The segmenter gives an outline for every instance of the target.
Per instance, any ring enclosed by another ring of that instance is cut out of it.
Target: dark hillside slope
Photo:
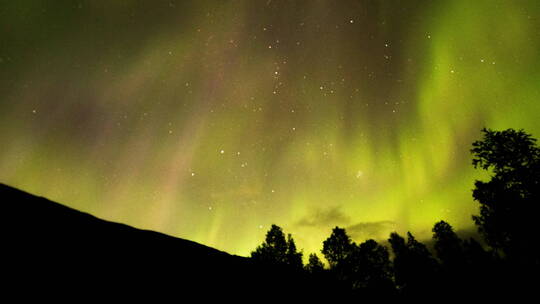
[[[92,294],[113,293],[117,295],[127,294],[131,299],[140,295],[194,294],[203,298],[220,296],[237,297],[264,292],[270,283],[280,276],[282,286],[292,285],[296,280],[294,275],[282,275],[278,270],[262,270],[251,263],[250,259],[231,255],[200,244],[151,231],[136,229],[126,225],[105,221],[40,197],[0,184],[0,199],[7,243],[3,250],[7,254],[4,275],[13,287],[28,289],[47,289],[47,292],[79,291]],[[286,287],[271,291],[275,294],[288,291]]]

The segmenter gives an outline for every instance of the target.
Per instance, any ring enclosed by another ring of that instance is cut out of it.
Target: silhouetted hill
[[[40,197],[0,184],[0,196],[8,241],[5,250],[8,254],[5,259],[10,285],[15,288],[29,290],[44,290],[51,295],[73,292],[91,295],[112,295],[123,298],[178,296],[196,295],[201,300],[218,297],[234,298],[247,300],[250,294],[266,293],[273,281],[279,277],[283,287],[271,291],[270,295],[282,294],[297,280],[289,273],[283,276],[281,270],[259,268],[247,258],[231,255],[194,242],[151,231],[137,229],[123,224],[106,221]],[[300,290],[297,282],[295,289]]]

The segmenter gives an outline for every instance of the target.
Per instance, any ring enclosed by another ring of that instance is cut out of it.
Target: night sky
[[[481,137],[481,127],[524,129],[538,139],[540,130],[540,1],[209,1],[1,1],[0,5],[0,181],[103,218],[192,240],[235,254],[248,255],[262,240],[273,222],[294,235],[298,248],[317,253],[335,225],[345,228],[358,243],[368,238],[386,239],[391,231],[411,231],[419,238],[430,236],[434,222],[445,219],[458,230],[473,229],[471,215],[479,210],[471,195],[474,180],[483,176],[471,167],[470,144]]]

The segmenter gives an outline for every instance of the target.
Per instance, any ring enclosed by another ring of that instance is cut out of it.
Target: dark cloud
[[[345,214],[341,211],[341,206],[333,206],[335,207],[323,208],[318,208],[314,210],[308,215],[296,223],[296,225],[306,227],[323,227],[340,226],[346,225],[350,222],[350,218]]]
[[[355,241],[361,242],[368,239],[382,240],[386,240],[391,232],[396,231],[396,223],[392,221],[361,222],[351,225],[351,218],[343,212],[340,206],[334,206],[332,207],[315,209],[309,214],[297,222],[296,225],[301,227],[318,228],[326,228],[338,226],[345,228],[350,237]]]
[[[386,240],[391,232],[396,231],[396,223],[392,221],[377,221],[375,222],[362,222],[346,227],[346,230],[353,240],[361,242],[368,239],[382,240]]]

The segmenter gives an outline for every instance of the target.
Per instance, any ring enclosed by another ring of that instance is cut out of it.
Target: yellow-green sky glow
[[[0,181],[104,218],[193,240],[234,254],[247,255],[260,243],[272,222],[292,234],[305,253],[318,252],[333,226],[345,226],[357,242],[367,238],[386,238],[390,231],[410,231],[421,237],[429,236],[433,224],[442,218],[461,230],[472,229],[471,215],[478,210],[470,195],[474,180],[483,174],[472,169],[469,151],[472,142],[480,137],[480,128],[523,128],[537,138],[540,134],[540,6],[534,1],[19,1],[0,3],[0,127]]]

